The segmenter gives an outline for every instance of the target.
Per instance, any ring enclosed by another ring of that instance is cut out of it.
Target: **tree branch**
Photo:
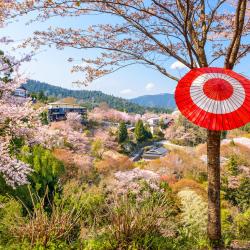
[[[239,50],[240,46],[241,40],[244,24],[246,9],[247,4],[247,0],[239,0],[238,3],[238,4],[235,17],[235,24],[233,37],[231,41],[231,43],[228,49],[228,52],[225,59],[225,68],[232,69],[234,66],[235,65]]]

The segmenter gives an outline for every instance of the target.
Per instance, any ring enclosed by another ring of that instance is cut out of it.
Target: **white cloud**
[[[132,90],[130,89],[124,89],[120,91],[120,94],[127,95],[127,94],[131,94],[132,92]]]
[[[155,84],[153,83],[148,83],[145,88],[148,92],[149,91],[152,90],[155,86]]]
[[[178,69],[178,70],[181,69],[183,69],[187,67],[182,63],[178,61],[176,61],[172,64],[171,64],[170,68],[175,70]]]

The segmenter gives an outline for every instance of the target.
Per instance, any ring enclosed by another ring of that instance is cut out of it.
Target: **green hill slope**
[[[24,85],[30,93],[37,93],[42,91],[47,96],[52,96],[58,98],[75,97],[79,102],[83,102],[87,107],[91,108],[96,106],[104,102],[108,104],[112,108],[122,111],[137,113],[143,114],[147,111],[155,112],[159,113],[160,112],[167,112],[168,110],[164,108],[158,108],[141,106],[130,101],[125,99],[102,93],[101,91],[77,90],[72,90],[52,85],[42,82],[33,80],[29,80]]]

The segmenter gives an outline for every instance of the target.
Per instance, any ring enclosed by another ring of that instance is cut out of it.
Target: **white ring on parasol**
[[[215,114],[225,114],[233,112],[240,108],[244,102],[246,94],[244,88],[239,81],[225,74],[221,73],[204,73],[196,78],[191,85],[190,90],[190,95],[193,102],[200,108],[207,112]],[[212,99],[205,94],[203,90],[203,85],[209,80],[210,80],[215,78],[219,78],[224,80],[228,82],[232,86],[233,90],[233,94],[227,99],[221,101]]]

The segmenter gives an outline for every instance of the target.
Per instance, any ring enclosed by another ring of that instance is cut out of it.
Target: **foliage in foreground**
[[[19,200],[18,189],[15,198],[3,195],[0,198],[0,249],[57,249],[83,249],[87,250],[144,249],[174,249],[178,250],[203,249],[207,247],[206,228],[206,204],[202,185],[194,181],[184,179],[173,184],[173,192],[166,182],[158,183],[156,179],[157,174],[151,171],[136,169],[145,174],[137,179],[128,174],[133,171],[116,172],[123,176],[131,176],[130,185],[116,186],[122,184],[123,179],[118,179],[118,184],[112,180],[112,186],[108,182],[110,175],[102,178],[100,184],[95,185],[73,180],[63,185],[59,196],[55,192],[52,200],[46,205],[44,204],[48,201],[49,185],[45,190],[44,196],[36,199],[31,209],[24,202]],[[223,239],[228,246],[235,238],[244,241],[249,240],[249,208],[242,213],[235,207],[225,205],[227,201],[223,200],[222,215]],[[144,175],[151,179],[143,179]],[[34,195],[30,191],[31,199]],[[120,192],[120,187],[124,192]]]
[[[206,236],[206,176],[202,177],[205,172],[204,165],[200,159],[196,157],[195,153],[190,154],[184,151],[172,150],[167,157],[150,162],[137,169],[127,156],[111,157],[107,153],[106,142],[100,137],[92,141],[90,149],[95,160],[93,166],[89,168],[85,177],[83,173],[78,176],[69,173],[74,165],[69,153],[74,154],[78,151],[66,149],[53,149],[53,153],[41,146],[28,147],[21,139],[14,140],[10,149],[23,161],[29,163],[34,170],[29,178],[31,186],[24,186],[14,190],[6,189],[6,186],[0,186],[1,190],[0,207],[0,249],[87,249],[91,250],[108,249],[112,250],[119,249],[169,249],[178,250],[203,249],[207,247],[208,243]],[[236,239],[245,242],[249,240],[249,182],[247,176],[249,164],[247,157],[250,151],[231,145],[230,150],[223,148],[223,153],[229,159],[223,171],[222,216],[223,240],[228,247]],[[169,178],[161,178],[161,171],[167,167]],[[173,183],[169,183],[171,176],[175,178]],[[144,167],[149,167],[155,171],[140,168]],[[63,174],[65,167],[67,175]],[[160,178],[164,183],[159,183]],[[235,156],[234,151],[239,153]]]
[[[106,192],[102,187],[89,187],[85,185],[79,187],[79,183],[72,182],[65,185],[62,197],[54,201],[51,205],[51,209],[49,213],[44,210],[44,199],[40,199],[40,201],[35,207],[33,211],[25,209],[22,203],[12,198],[1,196],[0,221],[1,226],[0,229],[1,239],[0,244],[7,249],[50,249],[56,248],[57,249],[145,249],[159,249],[158,246],[167,246],[172,250],[176,243],[175,238],[178,233],[178,223],[177,216],[179,212],[178,203],[175,197],[168,188],[161,188],[160,192],[152,189],[145,184],[141,183],[141,188],[138,194],[129,192],[122,196],[118,196],[113,193]]]

